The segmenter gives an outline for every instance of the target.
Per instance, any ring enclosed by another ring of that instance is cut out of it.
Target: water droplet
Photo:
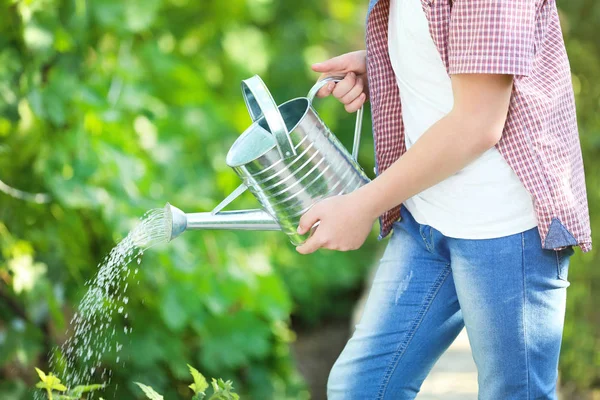
[[[124,295],[128,288],[127,278],[132,272],[128,265],[135,259],[139,266],[144,252],[142,246],[151,246],[155,244],[168,241],[167,233],[163,230],[166,213],[162,208],[146,212],[138,225],[106,255],[98,265],[98,271],[95,277],[85,282],[87,290],[71,320],[71,329],[66,332],[70,335],[59,351],[65,356],[58,360],[51,356],[50,361],[50,370],[63,369],[69,371],[64,377],[63,381],[67,386],[91,383],[91,377],[102,363],[102,356],[113,348],[112,342],[116,336],[116,327],[113,321],[115,309],[119,314],[124,314],[124,305],[128,304],[129,299]],[[102,375],[112,376],[112,371],[104,369]],[[125,334],[132,331],[132,327],[124,327]],[[138,273],[139,269],[135,267],[134,274]],[[122,359],[117,358],[117,364]],[[124,317],[128,318],[127,312]]]

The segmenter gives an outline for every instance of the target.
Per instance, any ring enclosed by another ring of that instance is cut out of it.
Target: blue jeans
[[[556,399],[556,384],[565,310],[569,260],[574,251],[572,247],[557,251],[542,249],[537,227],[520,233],[498,238],[476,240],[449,238],[430,226],[418,223],[402,204],[400,221],[394,223],[394,231],[379,265],[360,321],[330,373],[327,388],[328,400],[378,399],[414,400],[431,368],[465,326],[478,372],[479,399],[494,400]]]

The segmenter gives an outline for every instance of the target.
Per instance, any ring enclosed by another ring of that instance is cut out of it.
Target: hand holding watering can
[[[336,84],[330,83],[317,92],[317,97],[324,97],[332,95],[345,105],[346,111],[350,113],[356,112],[362,107],[368,96],[368,87],[366,65],[366,51],[362,50],[340,55],[324,62],[313,64],[312,69],[316,72],[321,72],[320,80],[330,76],[344,76],[344,79]]]
[[[227,154],[226,161],[242,179],[243,184],[230,195],[210,213],[186,214],[167,203],[170,217],[171,240],[187,229],[283,230],[300,252],[307,253],[322,247],[343,250],[359,247],[370,230],[374,219],[354,196],[337,196],[349,194],[370,181],[356,160],[362,122],[362,107],[358,112],[352,156],[321,120],[311,104],[315,94],[328,83],[342,81],[343,77],[328,77],[317,82],[306,97],[296,98],[277,106],[265,84],[257,75],[242,82],[242,92],[250,114],[254,122],[234,143]],[[262,210],[220,211],[247,189],[251,191],[262,206]],[[344,244],[327,239],[331,234],[348,239]],[[302,246],[308,238],[308,229],[318,226],[316,233]],[[362,240],[355,239],[364,235]]]
[[[301,246],[296,247],[298,251],[304,254],[310,253],[320,248],[324,248],[336,250],[352,250],[360,247],[368,235],[376,218],[376,213],[368,212],[368,205],[356,191],[351,194],[328,198],[315,204],[300,220],[300,232],[303,233],[318,220],[318,224],[325,222],[320,230]],[[311,69],[322,74],[319,80],[325,79],[330,75],[345,75],[344,79],[337,83],[330,82],[317,92],[317,97],[324,97],[332,95],[345,105],[346,111],[352,113],[360,110],[368,96],[368,90],[366,70],[366,52],[362,50],[344,54],[321,63],[313,64]]]

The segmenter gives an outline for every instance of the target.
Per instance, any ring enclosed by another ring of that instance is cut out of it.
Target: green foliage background
[[[236,175],[224,164],[225,154],[237,136],[251,123],[238,87],[241,80],[258,73],[269,86],[278,102],[305,95],[317,76],[309,70],[310,63],[363,47],[366,1],[338,0],[318,1],[230,0],[226,2],[178,0],[0,0],[0,181],[0,212],[0,399],[31,399],[29,389],[35,381],[34,366],[46,367],[48,350],[63,341],[68,322],[85,290],[83,283],[94,276],[97,264],[147,209],[170,202],[187,211],[208,211],[240,183]],[[295,368],[289,347],[295,335],[290,328],[291,317],[301,325],[316,326],[327,318],[347,315],[365,274],[384,245],[371,236],[362,250],[349,253],[324,252],[306,257],[299,256],[283,235],[277,233],[191,232],[173,242],[147,251],[138,278],[130,282],[129,324],[134,328],[122,353],[126,368],[109,357],[105,363],[114,370],[109,398],[142,398],[133,381],[146,382],[170,399],[187,394],[187,363],[195,365],[206,375],[233,379],[243,398],[267,399],[308,398],[306,387]],[[600,229],[600,112],[600,42],[595,31],[600,20],[600,5],[590,0],[560,1],[565,36],[573,70],[593,227]],[[561,366],[562,383],[573,390],[600,387],[600,306],[597,294],[600,276],[598,251],[574,256],[569,276],[571,283]],[[344,143],[350,145],[354,120],[332,99],[318,101],[319,112]],[[372,171],[372,141],[366,125],[360,161],[368,172]],[[238,208],[255,208],[257,202],[248,194],[234,204]],[[50,195],[23,198],[9,187]]]

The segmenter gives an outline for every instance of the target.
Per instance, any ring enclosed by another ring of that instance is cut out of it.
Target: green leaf
[[[153,23],[159,9],[161,2],[160,0],[130,0],[123,3],[125,6],[126,23],[129,29],[134,32],[139,32],[149,28]]]
[[[154,389],[149,386],[142,384],[138,382],[134,382],[135,384],[139,386],[147,397],[148,398],[152,400],[164,400],[163,396],[157,393]]]
[[[35,367],[35,369],[37,372],[40,378],[41,382],[46,382],[46,378],[47,378],[46,374],[41,370],[39,368]]]
[[[66,386],[64,386],[58,378],[52,375],[49,375],[46,383],[49,385],[51,390],[62,391],[60,392],[65,391],[67,390]]]
[[[224,381],[220,377],[217,381],[214,377],[211,382],[214,391],[213,395],[208,400],[239,400],[239,395],[233,392],[233,384],[231,380]]]
[[[46,375],[44,372],[37,368],[35,368],[41,380],[41,382],[36,383],[36,387],[41,389],[54,390],[63,392],[67,390],[66,386],[64,386],[59,378],[50,373]]]
[[[194,380],[194,383],[188,386],[194,391],[195,394],[204,394],[205,391],[209,386],[204,376],[197,370],[190,365],[188,363],[187,365]]]
[[[104,384],[93,384],[89,385],[79,385],[69,391],[68,394],[74,396],[79,396],[83,393],[84,393],[98,390],[106,388]]]
[[[217,370],[228,368],[236,368],[244,365],[254,358],[263,358],[268,354],[272,335],[270,326],[256,315],[242,309],[234,314],[222,315],[208,319],[203,328],[203,351],[201,355],[201,361],[209,368]],[[235,351],[228,350],[235,349]]]
[[[175,332],[180,332],[188,321],[188,315],[185,308],[182,303],[191,300],[184,297],[178,287],[173,285],[174,286],[168,288],[166,293],[164,296],[160,305],[160,310],[162,318],[166,325]]]

